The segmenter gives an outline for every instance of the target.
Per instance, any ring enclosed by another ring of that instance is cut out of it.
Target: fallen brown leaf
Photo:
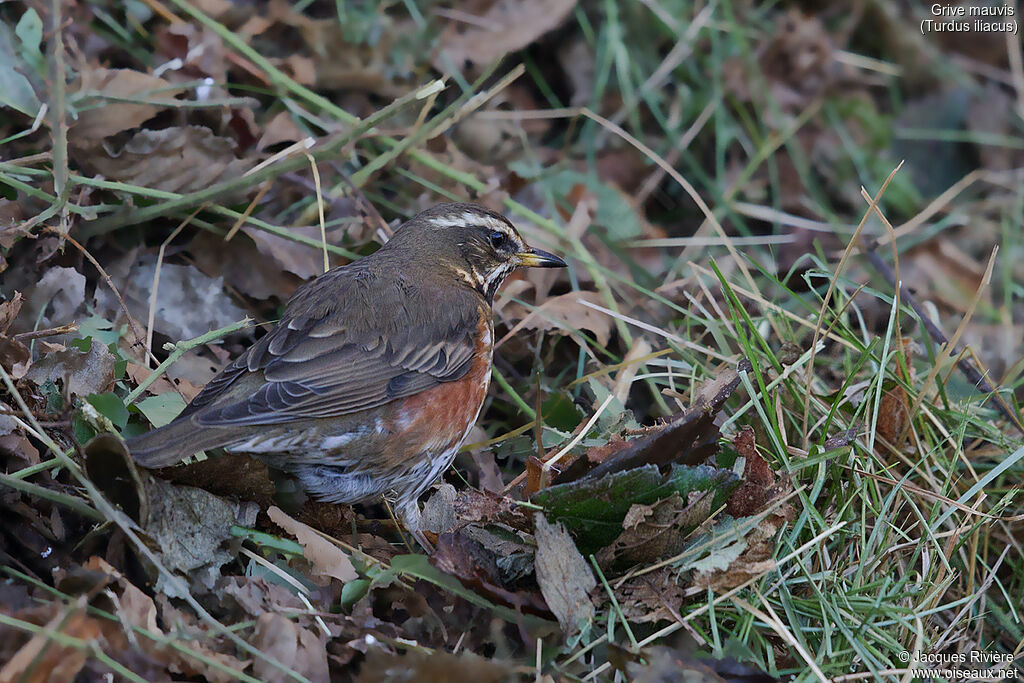
[[[535,329],[551,331],[567,336],[575,334],[582,330],[590,331],[601,346],[606,346],[610,338],[613,318],[582,303],[584,301],[597,304],[601,302],[600,294],[596,292],[579,292],[575,291],[546,299],[543,304],[527,313],[525,317],[512,327],[499,344],[523,329]]]
[[[622,523],[623,531],[612,544],[601,549],[594,557],[603,568],[634,564],[651,564],[661,559],[675,554],[682,549],[685,539],[685,532],[707,520],[711,513],[712,496],[704,492],[692,492],[690,501],[684,501],[678,493],[649,505],[634,504],[627,513]]]
[[[614,588],[614,592],[625,617],[632,623],[641,624],[672,620],[676,616],[671,612],[680,608],[684,600],[684,591],[677,581],[675,572],[666,567],[650,573],[631,578]]]
[[[295,672],[312,681],[330,681],[325,643],[317,634],[310,630],[299,626],[284,615],[273,613],[264,613],[257,617],[255,631],[253,635],[252,644],[269,657]],[[291,680],[286,674],[261,658],[256,658],[253,663],[253,672],[257,678],[263,681],[282,681]]]
[[[20,311],[24,302],[24,298],[20,291],[14,291],[8,300],[0,303],[0,335],[5,335]]]
[[[293,535],[304,548],[304,555],[311,564],[315,574],[333,578],[346,582],[356,579],[358,575],[347,553],[326,539],[311,527],[290,517],[275,505],[267,510],[268,517],[276,524]]]
[[[726,510],[731,516],[740,517],[752,515],[762,510],[770,502],[781,494],[782,488],[776,485],[776,476],[770,465],[757,451],[755,445],[753,428],[746,424],[734,439],[734,444],[739,454],[745,458],[743,483],[729,498]]]
[[[439,569],[458,578],[461,583],[477,593],[496,603],[510,607],[518,611],[548,618],[552,615],[541,597],[534,592],[512,591],[506,588],[502,583],[494,554],[481,543],[475,540],[468,534],[459,531],[440,535],[436,550],[430,557],[430,562]]]
[[[590,567],[577,548],[570,534],[561,523],[553,525],[548,523],[542,512],[537,512],[534,517],[535,533],[537,548],[535,559],[535,569],[538,583],[546,602],[567,636],[577,633],[594,618],[595,608],[589,596],[590,591],[598,584]]]
[[[104,392],[114,380],[114,357],[107,346],[92,338],[90,350],[86,352],[71,348],[51,353],[35,363],[27,372],[25,377],[40,386],[48,381],[61,381],[68,393],[80,396]]]
[[[45,626],[45,630],[33,636],[0,670],[0,683],[61,683],[74,681],[86,662],[87,653],[85,649],[71,645],[63,645],[50,634],[56,633],[86,641],[94,641],[102,634],[101,623],[86,614],[84,606],[79,606],[69,610],[59,610]]]
[[[239,177],[256,164],[254,159],[238,158],[235,153],[235,143],[230,139],[215,135],[210,129],[199,126],[184,126],[157,130],[139,130],[122,146],[115,149],[107,148],[89,158],[89,162],[97,171],[110,179],[158,190],[185,193],[206,189],[217,182]]]
[[[455,68],[461,68],[466,61],[479,65],[485,65],[509,52],[522,49],[544,34],[559,26],[568,16],[576,5],[576,0],[496,0],[485,14],[474,18],[472,22],[461,24],[462,30],[452,30],[442,36],[442,54],[453,60]],[[434,61],[439,71],[446,72],[449,67],[440,55]]]
[[[83,150],[99,147],[103,139],[125,130],[136,128],[162,110],[166,106],[148,103],[144,100],[171,100],[181,89],[173,86],[165,79],[130,69],[97,69],[83,69],[78,80],[68,86],[68,94],[81,95],[93,92],[106,98],[133,99],[138,101],[129,102],[110,99],[91,99],[88,108],[81,109],[68,131],[68,141],[72,146]]]

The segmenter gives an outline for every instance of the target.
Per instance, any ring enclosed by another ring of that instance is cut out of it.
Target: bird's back
[[[437,274],[417,272],[417,259],[383,251],[335,269],[300,287],[287,302],[281,321],[212,380],[172,423],[129,440],[126,444],[138,463],[150,467],[171,465],[196,452],[256,438],[263,430],[342,417],[369,410],[463,376],[469,369],[474,347],[474,335],[485,304],[477,292],[455,281],[438,281]]]

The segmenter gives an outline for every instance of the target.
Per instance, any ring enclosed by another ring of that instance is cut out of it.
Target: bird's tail
[[[135,461],[140,465],[147,468],[157,468],[173,465],[190,456],[201,451],[222,446],[229,440],[221,431],[197,426],[187,419],[183,419],[127,440],[126,446]]]

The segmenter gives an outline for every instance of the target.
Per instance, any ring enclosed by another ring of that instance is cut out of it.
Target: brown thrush
[[[503,280],[518,266],[565,267],[564,260],[528,246],[510,222],[497,213],[475,205],[451,203],[430,208],[399,227],[389,241],[374,254],[333,269],[296,290],[277,325],[212,380],[172,423],[126,442],[135,460],[146,467],[169,466],[199,451],[220,447],[229,452],[248,454],[297,477],[311,495],[326,502],[355,503],[383,495],[391,499],[402,522],[425,547],[417,498],[446,470],[477,419],[489,385],[493,350],[492,300]]]

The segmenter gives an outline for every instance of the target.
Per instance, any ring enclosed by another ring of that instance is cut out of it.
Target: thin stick
[[[152,360],[155,364],[157,360],[152,353],[152,338],[154,329],[156,308],[161,270],[166,248],[169,244],[191,221],[206,204],[195,209],[185,220],[183,220],[162,243],[159,248],[148,305],[147,325],[145,343],[145,352],[148,361]]]
[[[167,358],[134,389],[128,395],[124,401],[125,405],[131,404],[160,376],[165,372],[167,368],[188,351],[196,347],[210,342],[245,327],[251,323],[253,319],[247,318],[192,339],[176,343]]]
[[[69,242],[79,250],[83,255],[99,272],[102,278],[114,295],[118,302],[123,312],[135,338],[135,344],[143,344],[143,338],[136,326],[135,321],[128,309],[125,301],[117,289],[108,273],[90,253],[76,240],[69,235],[62,235],[63,239]],[[144,347],[144,363],[147,354],[151,357],[148,351],[148,347]]]

